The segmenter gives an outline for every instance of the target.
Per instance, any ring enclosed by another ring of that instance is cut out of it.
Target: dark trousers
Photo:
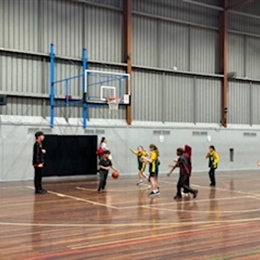
[[[35,191],[38,191],[42,190],[42,174],[43,168],[36,167],[35,170],[34,177],[34,181]]]
[[[188,180],[189,182],[189,176],[185,175],[180,175],[179,178],[177,185],[177,196],[182,196],[181,191],[181,190],[183,187],[185,191],[190,193],[194,194],[195,190],[194,190],[191,188],[190,188]]]
[[[105,189],[106,183],[107,183],[108,171],[107,172],[101,171],[99,171],[100,176],[99,174],[100,179],[99,184],[98,191],[100,191],[104,189]]]
[[[210,168],[209,172],[209,176],[211,183],[211,185],[216,185],[215,176],[215,168]]]
[[[190,186],[190,176],[186,176],[188,177],[186,183],[187,186]],[[187,194],[188,193],[190,192],[184,188],[183,192]]]

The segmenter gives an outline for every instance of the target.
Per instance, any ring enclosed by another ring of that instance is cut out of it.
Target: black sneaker
[[[195,190],[193,194],[193,198],[195,199],[197,197],[198,191],[199,190]]]
[[[182,196],[180,195],[176,195],[176,197],[175,195],[173,199],[178,200],[178,199],[182,199]]]
[[[42,190],[37,190],[36,189],[35,194],[46,194],[46,190],[45,192]]]
[[[149,196],[151,197],[158,196],[160,193],[159,189],[158,191],[154,192],[155,191],[150,192]]]

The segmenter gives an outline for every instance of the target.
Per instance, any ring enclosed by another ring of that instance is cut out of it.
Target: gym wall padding
[[[46,135],[43,143],[43,147],[47,152],[45,156],[44,176],[58,176],[81,175],[89,175],[96,174],[97,170],[97,158],[96,154],[97,146],[97,136],[80,136],[70,135],[66,136],[52,135]]]

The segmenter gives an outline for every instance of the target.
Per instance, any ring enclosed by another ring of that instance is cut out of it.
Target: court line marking
[[[146,236],[141,238],[132,238],[123,240],[119,240],[113,241],[97,244],[81,247],[74,247],[76,248],[71,247],[71,249],[66,251],[56,252],[51,253],[34,257],[26,258],[26,260],[34,260],[47,259],[51,257],[57,257],[69,255],[74,255],[88,252],[107,249],[111,248],[115,248],[127,246],[132,245],[138,243],[146,243],[152,241],[157,241],[163,239],[169,239],[178,236],[185,236],[198,233],[201,234],[211,232],[216,230],[219,231],[229,230],[233,227],[223,227],[219,227],[204,229],[199,229],[191,231],[186,231],[170,233],[163,234],[150,236]],[[243,227],[245,226],[244,224]]]
[[[73,200],[85,202],[93,205],[101,206],[114,209],[120,209],[117,207],[113,206],[97,202],[96,202],[73,196],[64,194],[63,193],[59,193],[48,190],[48,193],[64,198],[66,198],[73,199]],[[32,189],[34,189],[34,187],[28,186],[27,187],[27,188]]]
[[[88,191],[95,191],[96,193],[97,189],[86,188],[84,187],[77,186],[75,187],[77,190]],[[113,189],[109,188],[108,191],[113,192],[124,192],[126,191],[125,189],[121,190],[116,188]],[[133,191],[133,192],[137,190],[135,189],[128,189],[127,191],[130,192],[128,191]]]
[[[214,224],[237,224],[248,223],[258,221],[260,221],[260,217],[256,218],[241,219],[225,220],[220,220],[222,219],[216,220],[199,221],[181,222],[174,222],[150,223],[142,223],[138,222],[132,223],[112,223],[114,224],[108,223],[110,224],[96,223],[89,224],[83,223],[79,224],[71,223],[58,224],[52,223],[30,223],[10,222],[0,222],[0,225],[15,226],[24,226],[28,227],[29,226],[50,227],[125,227],[126,225],[129,227],[133,227],[150,226],[151,228],[151,225],[155,227],[158,226],[179,226],[199,225]]]
[[[202,202],[216,201],[214,200],[221,201],[226,200],[239,199],[250,198],[254,199],[259,200],[260,198],[259,198],[252,196],[242,196],[238,197],[231,197],[215,198],[209,199],[211,198],[205,199],[200,199],[202,200],[194,199],[187,199],[187,198],[183,200],[177,201],[175,200],[171,202],[162,203],[158,204],[158,206],[171,205],[173,204],[184,203],[182,204],[186,203],[195,202],[193,203]],[[141,207],[144,205],[136,205],[134,206],[128,206],[120,207],[120,209],[128,209]]]
[[[231,259],[235,257],[248,256],[255,254],[260,253],[260,249],[255,249],[257,250],[246,251],[237,253],[224,256],[212,258],[208,259],[210,260],[222,260]]]
[[[97,191],[97,189],[96,189],[92,188],[94,189],[81,187],[79,186],[74,187],[78,190],[87,191]]]
[[[181,212],[198,213],[211,213],[218,212],[220,214],[224,214],[241,213],[248,213],[260,211],[260,208],[254,209],[245,210],[233,211],[226,211],[216,210],[197,210],[197,211],[193,209],[192,210],[178,209],[169,209],[157,207],[144,206],[140,206],[143,208],[157,210],[167,211],[174,212]]]
[[[247,192],[236,190],[227,189],[218,187],[214,187],[214,188],[206,186],[196,184],[192,184],[191,186],[198,187],[204,189],[210,190],[214,189],[219,191],[223,191],[227,192],[236,193],[248,195],[255,196],[255,197],[260,196],[260,193],[253,193]],[[170,183],[172,182],[164,181],[162,182],[166,183]],[[178,184],[174,182],[173,182],[173,184]]]

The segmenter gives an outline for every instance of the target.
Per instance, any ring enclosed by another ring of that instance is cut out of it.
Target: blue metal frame
[[[87,128],[88,112],[88,106],[86,102],[86,97],[82,96],[81,100],[70,101],[69,96],[69,81],[77,78],[81,78],[82,76],[82,93],[84,93],[85,85],[85,71],[88,67],[87,62],[88,62],[87,51],[86,49],[83,49],[82,54],[82,74],[81,74],[67,78],[55,81],[55,51],[54,44],[50,44],[50,127],[53,128],[54,126],[55,111],[55,107],[65,107],[71,105],[82,105],[82,120],[83,128]],[[65,86],[65,101],[64,103],[56,104],[55,101],[55,84],[60,83],[61,83],[64,82]]]

